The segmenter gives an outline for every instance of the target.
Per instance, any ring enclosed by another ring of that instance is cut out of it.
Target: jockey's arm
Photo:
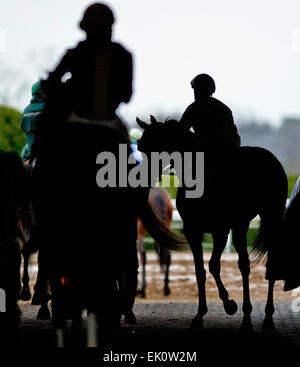
[[[47,79],[41,81],[42,87],[46,94],[47,95],[51,94],[51,91],[56,89],[57,87],[61,85],[62,81],[61,81],[63,76],[67,73],[70,72],[71,64],[71,55],[70,51],[67,51],[57,66],[53,71],[49,73],[49,75]]]
[[[188,130],[192,127],[193,123],[190,116],[190,113],[189,106],[184,113],[179,121],[179,125],[186,130]]]

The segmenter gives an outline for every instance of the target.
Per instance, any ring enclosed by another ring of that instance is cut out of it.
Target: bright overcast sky
[[[214,77],[217,87],[215,97],[223,101],[233,110],[234,116],[251,117],[262,119],[278,124],[284,116],[300,115],[300,0],[294,0],[136,0],[114,0],[105,2],[114,9],[117,20],[114,26],[113,38],[124,45],[133,52],[135,67],[134,94],[129,104],[119,108],[122,115],[129,123],[137,115],[142,116],[161,112],[166,114],[181,113],[193,99],[190,81],[196,74],[204,72]],[[26,94],[21,93],[8,103],[22,110],[30,99],[30,85],[54,66],[66,48],[74,46],[83,36],[83,32],[79,30],[78,23],[85,8],[92,1],[80,0],[2,0],[0,16],[0,77],[5,79],[9,75],[15,75],[10,82],[11,89],[21,84],[26,87]],[[3,95],[8,85],[0,81],[0,91]]]

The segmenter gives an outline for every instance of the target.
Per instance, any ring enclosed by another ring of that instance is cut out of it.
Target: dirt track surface
[[[160,272],[160,268],[157,254],[153,252],[147,252],[146,278],[147,282],[146,296],[146,300],[137,297],[136,302],[166,302],[184,302],[188,301],[193,302],[197,302],[197,288],[195,275],[193,258],[191,253],[172,253],[170,272],[170,281],[169,286],[172,293],[168,296],[163,296],[164,275]],[[242,279],[237,262],[238,258],[236,253],[223,253],[221,261],[221,277],[229,293],[229,296],[237,301],[242,301],[243,294]],[[250,292],[252,300],[266,300],[267,297],[268,283],[265,279],[265,266],[261,263],[256,265],[251,265],[250,284]],[[206,292],[208,301],[215,301],[219,300],[218,291],[214,280],[208,269],[208,264],[211,254],[205,251],[204,256],[206,272]],[[283,292],[283,282],[279,281],[275,283],[274,299],[284,299],[291,300],[295,298],[295,291],[287,292]],[[33,288],[36,277],[37,265],[37,258],[35,254],[31,259],[30,272],[30,284]],[[141,265],[139,269],[141,280]]]
[[[197,293],[193,261],[190,253],[178,254],[173,254],[170,272],[170,281],[171,295],[165,297],[162,292],[163,286],[163,276],[160,272],[156,253],[148,253],[147,279],[148,283],[146,300],[137,298],[134,310],[138,322],[136,326],[125,325],[123,319],[121,329],[113,332],[109,340],[102,345],[105,352],[118,351],[128,352],[132,351],[137,352],[141,363],[149,351],[191,351],[197,353],[197,362],[195,366],[201,365],[205,361],[204,356],[221,357],[226,356],[231,361],[235,358],[241,362],[239,358],[240,353],[244,353],[247,357],[257,362],[261,353],[269,359],[271,355],[277,359],[277,355],[281,355],[286,359],[293,351],[300,352],[300,312],[295,312],[292,306],[299,295],[294,292],[282,292],[282,282],[278,282],[275,293],[275,309],[274,320],[276,329],[271,331],[262,330],[265,303],[268,283],[264,279],[265,270],[263,265],[257,265],[251,269],[251,276],[250,280],[253,309],[252,316],[253,332],[241,332],[242,312],[242,281],[237,265],[237,254],[224,254],[222,262],[222,277],[231,297],[238,301],[238,312],[232,316],[226,315],[222,303],[219,299],[217,289],[211,276],[207,271],[207,284],[208,312],[204,319],[203,327],[195,330],[190,328],[191,321],[197,311]],[[28,302],[20,302],[22,313],[19,338],[22,347],[34,347],[41,351],[44,347],[53,349],[56,345],[55,332],[51,321],[44,321],[36,320],[38,306],[33,306]],[[31,267],[31,282],[32,286],[36,273],[36,258],[34,258]],[[95,360],[99,366],[104,354],[97,353]],[[52,353],[55,363],[60,360],[61,354]],[[207,270],[210,253],[205,253],[205,266]],[[70,327],[66,332],[66,341],[70,340]],[[72,350],[72,357],[76,355]],[[106,365],[119,365],[111,363]],[[149,365],[143,363],[137,365]],[[163,365],[172,365],[167,363]],[[126,366],[131,364],[122,364]]]
[[[147,295],[147,301],[186,301],[197,302],[197,290],[193,259],[191,253],[173,253],[172,256],[170,271],[170,284],[171,293],[168,297],[163,296],[163,281],[164,277],[160,270],[157,255],[154,253],[147,253]],[[229,293],[230,297],[240,302],[243,296],[242,279],[237,262],[238,258],[236,253],[225,253],[222,255],[221,268],[221,277]],[[256,300],[265,300],[267,296],[268,283],[265,279],[265,267],[263,264],[251,265],[250,286],[251,299]],[[204,256],[206,272],[206,292],[208,301],[214,301],[219,299],[218,292],[214,279],[208,270],[208,262],[210,258],[210,253],[206,252]],[[283,281],[278,281],[275,286],[274,299],[289,299],[294,298],[293,292],[283,292]],[[137,302],[141,301],[137,298]]]

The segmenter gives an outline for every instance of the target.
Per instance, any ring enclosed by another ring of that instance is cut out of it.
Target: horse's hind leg
[[[164,295],[166,296],[170,295],[171,292],[169,286],[169,269],[171,260],[171,256],[170,251],[168,248],[164,247],[160,247],[156,240],[155,243],[155,248],[159,256],[159,258],[161,270],[165,274],[164,281],[164,287],[163,292],[164,290]]]
[[[167,253],[166,254],[166,261],[165,268],[166,266],[165,273],[165,277],[164,290],[164,294],[165,296],[170,295],[171,292],[169,286],[169,269],[171,261],[171,255],[169,250],[167,249],[165,249]]]
[[[209,271],[213,276],[217,285],[219,293],[220,298],[223,302],[224,308],[227,314],[232,315],[236,313],[237,309],[237,305],[235,301],[230,299],[227,291],[220,277],[221,265],[220,261],[222,253],[226,245],[228,235],[228,231],[221,231],[223,232],[213,233],[213,250],[209,264]]]
[[[28,270],[29,260],[30,254],[29,254],[25,252],[23,254],[24,263],[23,264],[23,269],[22,284],[23,284],[21,292],[19,298],[20,299],[24,301],[27,301],[31,299],[31,294],[29,284],[29,275]]]
[[[273,293],[275,282],[274,280],[269,280],[268,294],[267,303],[265,309],[265,317],[263,323],[263,329],[267,330],[271,330],[275,328],[275,326],[273,320],[273,315],[275,311],[273,300]]]
[[[242,308],[244,316],[242,324],[242,328],[246,328],[251,329],[252,327],[251,317],[252,307],[250,299],[249,283],[250,267],[250,263],[247,248],[247,234],[248,226],[243,229],[234,229],[232,233],[233,244],[237,252],[239,257],[238,264],[242,277],[243,285],[243,306]]]

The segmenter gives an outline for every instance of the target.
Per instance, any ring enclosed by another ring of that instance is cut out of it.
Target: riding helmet
[[[111,26],[113,25],[115,19],[112,11],[107,5],[100,3],[95,3],[91,5],[85,10],[85,11],[82,19],[79,25],[81,29],[86,30],[86,28],[92,17],[97,19],[97,23],[98,22],[104,25]]]
[[[215,83],[212,77],[207,74],[198,74],[196,77],[195,76],[191,82],[191,84],[192,88],[198,91],[203,95],[211,96],[215,91],[216,89]]]

